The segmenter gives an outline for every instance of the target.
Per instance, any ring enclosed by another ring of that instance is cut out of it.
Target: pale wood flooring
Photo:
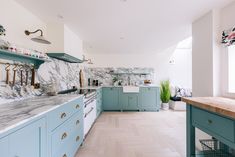
[[[96,122],[93,127],[81,148],[77,153],[76,157],[185,157],[186,147],[186,112],[161,111],[159,112],[106,112],[101,115]]]

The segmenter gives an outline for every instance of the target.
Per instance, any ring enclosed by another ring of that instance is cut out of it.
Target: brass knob
[[[211,124],[214,122],[212,120],[208,120],[208,123]]]
[[[65,133],[67,132],[63,133],[62,137],[61,135],[61,140],[65,139],[67,137],[67,133]]]
[[[65,118],[67,116],[66,113],[62,113],[61,115],[61,119]]]
[[[76,138],[76,142],[78,142],[80,138],[80,136],[77,136]]]
[[[77,110],[80,106],[78,103],[76,106],[76,108]]]
[[[65,155],[64,153],[63,157],[67,157],[66,153]]]
[[[80,122],[78,119],[76,122],[76,124],[77,126]]]

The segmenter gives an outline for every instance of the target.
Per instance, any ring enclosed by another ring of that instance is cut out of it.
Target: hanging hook
[[[6,70],[7,71],[11,69],[9,67],[11,66],[10,63],[6,63],[5,71]]]
[[[15,64],[14,69],[13,67],[13,71],[17,71],[16,70],[18,66],[18,64]]]
[[[19,68],[20,71],[22,71],[24,67],[23,65],[20,65]]]

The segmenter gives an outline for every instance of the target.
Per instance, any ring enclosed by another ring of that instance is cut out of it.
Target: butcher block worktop
[[[222,97],[194,97],[190,98],[182,98],[182,101],[187,103],[188,104],[202,109],[216,113],[230,118],[235,119],[235,99],[226,98]]]

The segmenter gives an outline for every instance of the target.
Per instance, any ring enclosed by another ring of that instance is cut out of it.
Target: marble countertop
[[[209,111],[222,115],[223,115],[230,118],[235,119],[235,99],[226,98],[222,97],[194,97],[190,98],[182,98],[182,101],[193,106]]]
[[[48,112],[60,106],[77,98],[84,95],[73,94],[69,94],[67,95],[47,96],[43,96],[31,98],[23,100],[16,101],[8,103],[0,104],[0,134],[9,130],[21,124],[25,123],[30,120]]]

